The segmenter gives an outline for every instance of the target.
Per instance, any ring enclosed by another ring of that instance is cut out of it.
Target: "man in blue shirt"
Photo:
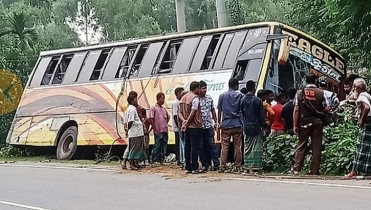
[[[199,154],[200,160],[202,164],[202,172],[206,172],[211,166],[211,161],[213,162],[213,166],[212,170],[218,170],[220,164],[217,153],[215,142],[215,129],[219,128],[219,124],[217,124],[217,117],[214,105],[214,102],[211,96],[207,94],[207,83],[203,81],[200,81],[200,86],[199,97],[201,110],[202,122],[201,145],[200,143]]]
[[[260,171],[262,167],[262,156],[263,152],[262,139],[262,133],[264,136],[264,109],[262,100],[254,95],[255,91],[255,82],[251,80],[247,82],[246,87],[248,91],[247,95],[242,99],[241,104],[241,109],[244,122],[244,135],[245,133],[244,142],[244,163],[246,168],[248,168],[249,172],[252,173],[257,170]]]
[[[221,155],[221,163],[220,172],[224,172],[226,168],[228,153],[231,137],[233,137],[233,142],[235,154],[234,155],[234,165],[238,171],[241,167],[242,153],[241,155],[242,123],[240,105],[241,100],[243,97],[242,93],[237,92],[239,84],[238,79],[233,78],[229,80],[229,90],[223,93],[219,96],[218,105],[218,122],[221,126],[221,129],[218,129],[218,139],[219,141],[221,136],[221,144],[222,148]]]

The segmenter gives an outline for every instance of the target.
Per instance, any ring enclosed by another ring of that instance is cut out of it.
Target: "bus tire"
[[[57,159],[60,160],[69,160],[73,158],[76,152],[77,148],[77,127],[75,126],[70,126],[64,131],[60,138],[58,142],[56,153]]]

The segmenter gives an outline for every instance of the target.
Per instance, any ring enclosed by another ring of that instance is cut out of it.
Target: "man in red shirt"
[[[285,104],[286,100],[286,96],[283,94],[279,94],[276,98],[277,104],[272,107],[273,110],[275,114],[274,117],[273,123],[271,127],[271,136],[277,136],[285,134],[285,128],[284,123],[282,117],[282,113],[283,105]]]

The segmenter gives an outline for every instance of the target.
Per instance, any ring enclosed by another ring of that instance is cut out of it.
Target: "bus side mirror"
[[[289,58],[290,52],[290,45],[288,43],[288,39],[282,39],[281,42],[279,51],[278,56],[278,64],[281,65],[285,65]]]

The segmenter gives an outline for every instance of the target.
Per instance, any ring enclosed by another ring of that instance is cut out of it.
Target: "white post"
[[[225,0],[216,0],[216,8],[217,12],[218,26],[219,28],[228,26],[227,17],[226,7]]]
[[[185,5],[184,0],[175,0],[176,9],[177,25],[177,31],[180,32],[185,32],[186,30],[186,24],[185,9]]]

